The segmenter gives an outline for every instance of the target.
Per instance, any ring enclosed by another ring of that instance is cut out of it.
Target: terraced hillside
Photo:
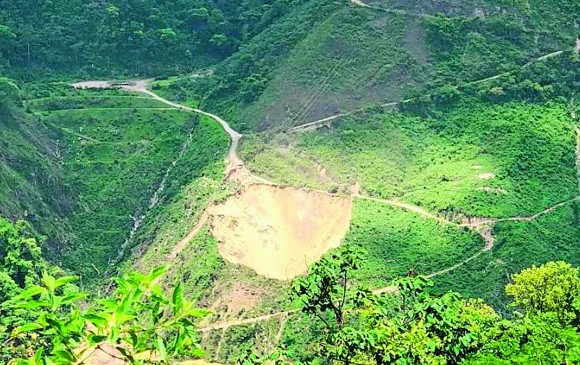
[[[64,178],[73,189],[72,213],[66,217],[72,233],[60,250],[52,254],[63,266],[82,274],[88,281],[105,277],[104,271],[115,270],[112,266],[123,259],[127,249],[135,245],[135,235],[141,226],[151,224],[160,207],[182,194],[182,187],[201,178],[210,178],[213,171],[220,170],[227,143],[221,130],[208,120],[177,110],[149,97],[131,95],[115,90],[93,91],[75,90],[67,84],[48,86],[28,85],[25,92],[28,97],[25,101],[26,108],[38,117],[38,123],[49,130],[48,135],[59,150]]]

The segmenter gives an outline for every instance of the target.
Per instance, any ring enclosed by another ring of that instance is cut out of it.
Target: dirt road
[[[230,138],[230,147],[227,158],[230,168],[243,165],[243,161],[237,156],[237,149],[242,135],[233,129],[225,120],[214,114],[195,108],[190,107],[170,101],[154,93],[147,88],[150,84],[152,80],[136,80],[123,83],[117,83],[109,81],[89,81],[71,84],[74,88],[85,89],[120,88],[127,91],[137,92],[145,94],[169,106],[189,112],[193,112],[207,116],[218,122]]]

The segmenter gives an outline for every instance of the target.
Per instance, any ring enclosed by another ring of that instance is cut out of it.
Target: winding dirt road
[[[492,233],[493,226],[499,222],[513,221],[530,222],[557,209],[580,199],[580,196],[561,202],[545,209],[531,216],[519,216],[508,218],[475,218],[471,221],[466,223],[460,223],[445,219],[427,211],[421,207],[391,199],[382,199],[353,193],[352,198],[378,202],[415,213],[426,218],[435,220],[439,223],[464,227],[474,230],[485,240],[485,246],[475,254],[459,263],[426,276],[432,278],[450,272],[471,261],[493,248],[494,240]],[[202,110],[175,103],[163,98],[147,89],[148,81],[139,80],[119,86],[124,90],[143,93],[174,108],[197,113],[207,116],[218,122],[229,136],[231,142],[227,160],[230,167],[243,166],[243,162],[237,155],[237,148],[242,135],[231,128],[227,122],[220,117]],[[198,328],[201,333],[219,329],[224,330],[232,326],[250,324],[282,316],[289,316],[298,310],[290,310],[250,318],[233,320],[214,323]],[[209,217],[207,209],[202,215],[196,225],[188,235],[177,244],[169,255],[169,259],[174,259],[191,241],[206,223]],[[338,118],[352,113],[339,114],[293,128],[293,130],[304,130],[308,128],[312,128],[329,123]],[[92,81],[73,84],[74,88],[108,88],[115,87],[115,84],[107,81]],[[396,287],[388,286],[372,291],[377,294],[396,292]],[[538,60],[556,56],[562,52],[555,52],[536,59]],[[395,106],[402,102],[385,103],[384,106]],[[273,184],[272,182],[264,181],[268,184]],[[496,78],[504,75],[496,75]]]
[[[207,116],[218,122],[230,138],[230,147],[227,158],[230,169],[243,165],[243,161],[237,156],[237,149],[242,135],[233,129],[225,120],[214,114],[195,108],[190,107],[170,101],[154,93],[147,88],[152,80],[136,80],[118,84],[110,81],[90,81],[75,83],[71,85],[75,88],[82,89],[94,89],[113,88],[117,87],[127,91],[137,92],[145,94],[152,98],[172,107],[189,112],[193,112]]]

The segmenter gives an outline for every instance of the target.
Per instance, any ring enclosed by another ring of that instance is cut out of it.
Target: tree
[[[431,296],[427,290],[433,283],[423,277],[409,277],[393,281],[393,286],[379,295],[364,289],[351,287],[348,280],[362,259],[362,251],[346,245],[312,266],[307,277],[296,280],[293,289],[303,303],[302,311],[316,316],[326,326],[326,332],[320,342],[318,355],[330,362],[348,364],[455,364],[475,353],[489,338],[490,330],[499,317],[492,308],[476,300],[467,300],[455,293],[447,293],[441,296]]]
[[[512,282],[506,286],[506,293],[513,298],[512,306],[521,309],[529,314],[534,314],[551,312],[556,313],[561,323],[568,323],[572,321],[577,324],[580,319],[580,283],[579,270],[564,262],[560,261],[548,263],[538,267],[534,266],[512,276]]]
[[[0,218],[0,303],[15,295],[22,289],[36,281],[45,266],[42,262],[41,250],[36,239],[32,237],[31,228],[25,221],[18,221],[15,225],[6,219]]]

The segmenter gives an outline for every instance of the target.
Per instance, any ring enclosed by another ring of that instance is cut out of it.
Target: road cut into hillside
[[[224,203],[213,207],[210,213],[213,217],[210,228],[212,233],[219,243],[219,252],[229,262],[246,266],[266,277],[281,280],[289,280],[306,272],[309,265],[315,262],[330,249],[338,247],[349,228],[352,211],[352,198],[342,197],[321,192],[293,188],[259,184],[248,185],[241,193],[232,197]]]

